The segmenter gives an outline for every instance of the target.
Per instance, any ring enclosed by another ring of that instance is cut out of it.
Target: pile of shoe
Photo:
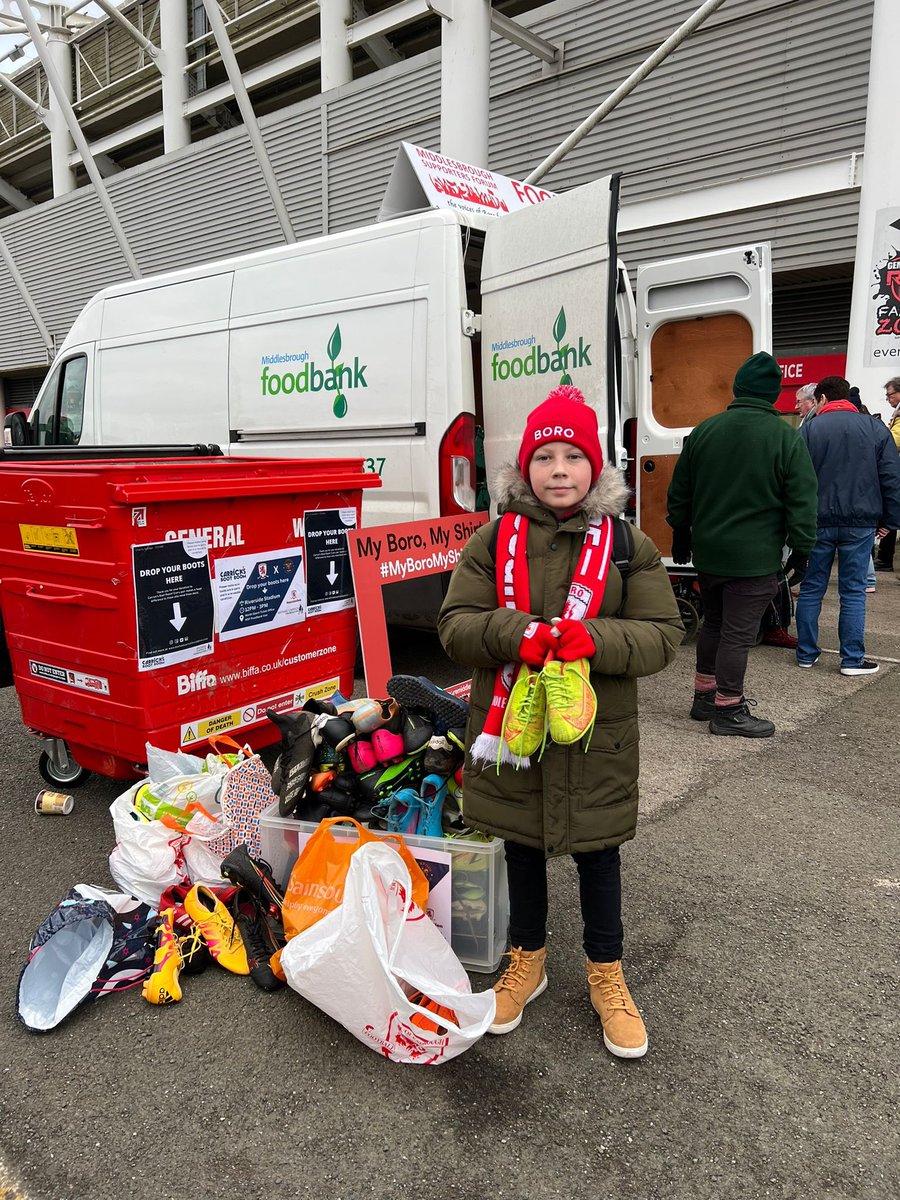
[[[267,714],[282,733],[281,751],[273,773],[273,787],[279,797],[279,814],[314,823],[331,816],[350,816],[377,829],[430,836],[467,834],[461,815],[461,778],[468,704],[422,677],[397,675],[389,681],[387,698],[310,700],[297,712]]]
[[[229,883],[220,887],[176,885],[166,890],[161,897],[152,970],[143,983],[142,994],[148,1002],[159,1005],[180,1001],[183,995],[180,975],[200,973],[212,962],[237,975],[248,975],[259,988],[270,993],[285,985],[270,968],[270,957],[285,945],[281,913],[283,899],[267,863],[251,857],[245,844],[234,849],[222,862],[222,875]]]

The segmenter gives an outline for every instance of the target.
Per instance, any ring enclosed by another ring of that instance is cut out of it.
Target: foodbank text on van
[[[491,371],[494,382],[559,372],[561,384],[571,383],[570,370],[593,366],[589,354],[591,343],[585,343],[583,336],[578,336],[577,344],[566,342],[567,322],[565,309],[561,306],[553,326],[553,337],[556,345],[554,350],[545,350],[533,334],[527,337],[510,339],[492,343]],[[524,353],[508,355],[508,351],[523,348]]]

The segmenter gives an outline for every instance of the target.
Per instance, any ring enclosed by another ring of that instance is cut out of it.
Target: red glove
[[[530,666],[538,668],[543,667],[548,652],[557,648],[557,640],[550,625],[543,622],[533,621],[527,626],[520,643],[517,655],[518,659]]]
[[[565,618],[558,621],[555,627],[558,636],[556,647],[556,657],[562,661],[572,661],[582,658],[590,658],[595,654],[596,648],[593,638],[583,622]]]

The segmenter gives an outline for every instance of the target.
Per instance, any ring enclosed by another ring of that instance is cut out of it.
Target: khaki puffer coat
[[[625,606],[620,618],[623,580],[612,563],[599,616],[586,622],[598,648],[591,662],[591,682],[598,696],[597,720],[586,752],[582,741],[566,748],[548,741],[542,758],[523,770],[494,764],[473,766],[468,756],[464,770],[463,805],[467,823],[484,832],[546,851],[548,856],[613,847],[633,837],[637,818],[639,759],[636,678],[658,672],[671,662],[684,633],[670,583],[655,545],[637,529]],[[442,642],[451,659],[473,670],[467,748],[481,732],[491,702],[497,667],[515,660],[526,625],[536,618],[547,622],[561,615],[590,519],[621,512],[628,493],[620,471],[607,465],[577,514],[562,521],[539,504],[515,464],[498,473],[496,490],[501,510],[522,513],[530,519],[527,546],[532,600],[528,613],[498,607],[491,542],[496,521],[483,526],[470,539],[454,571],[437,626]]]

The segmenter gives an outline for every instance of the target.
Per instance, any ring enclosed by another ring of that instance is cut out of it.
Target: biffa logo
[[[320,368],[314,359],[305,362],[299,371],[273,372],[268,365],[264,365],[260,379],[262,396],[269,396],[312,393],[324,391],[333,393],[333,412],[335,417],[342,418],[348,413],[348,403],[345,392],[368,387],[365,375],[367,364],[361,364],[358,356],[354,356],[352,366],[340,360],[342,346],[342,334],[338,323],[329,338],[326,350],[330,364],[327,368]]]
[[[179,695],[215,688],[219,682],[216,675],[204,669],[200,670],[186,674],[179,674],[177,681],[177,690]]]
[[[533,345],[529,352],[521,356],[502,357],[498,351],[493,352],[491,362],[492,378],[495,382],[560,372],[559,384],[572,384],[570,369],[593,366],[589,354],[591,343],[586,343],[580,334],[576,344],[566,341],[567,323],[565,311],[562,306],[554,322],[553,335],[556,346],[555,351],[546,351],[540,343]]]

